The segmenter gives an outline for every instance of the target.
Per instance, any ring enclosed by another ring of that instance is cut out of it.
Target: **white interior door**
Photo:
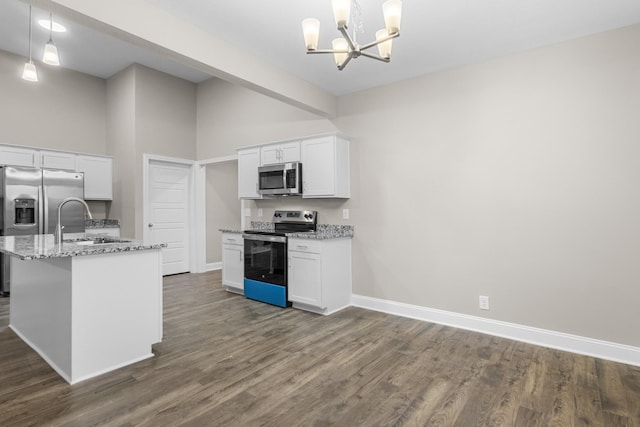
[[[189,190],[191,170],[190,166],[151,160],[149,164],[148,175],[148,197],[147,216],[148,237],[152,242],[165,243],[169,245],[162,250],[163,256],[163,275],[181,273],[190,271],[189,248]]]

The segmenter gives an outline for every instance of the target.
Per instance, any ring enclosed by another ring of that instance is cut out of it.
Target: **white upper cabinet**
[[[39,151],[32,149],[1,145],[0,148],[0,165],[6,165],[26,167],[39,167]]]
[[[259,199],[263,197],[258,192],[258,168],[260,165],[260,147],[255,148],[241,149],[237,151],[238,157],[238,195],[239,199]]]
[[[78,155],[76,161],[76,171],[84,173],[85,200],[113,200],[113,182],[112,159],[108,157],[93,156],[85,155]]]
[[[337,135],[330,135],[306,139],[301,142],[301,155],[303,183],[303,198],[350,198],[350,192],[349,141]]]
[[[293,141],[291,142],[286,142],[282,143],[265,145],[261,147],[261,165],[266,165],[282,163],[298,162],[301,158],[300,147],[300,141]]]
[[[76,161],[77,155],[73,153],[62,152],[48,151],[40,151],[40,164],[42,168],[63,170],[76,171]]]

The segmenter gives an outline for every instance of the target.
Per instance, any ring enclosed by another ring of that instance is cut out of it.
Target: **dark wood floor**
[[[397,425],[466,426],[640,426],[640,368],[547,349],[509,340],[355,308],[324,317],[292,309],[280,309],[222,291],[219,272],[165,277],[165,340],[153,348],[156,357],[70,387],[42,359],[8,329],[8,300],[0,300],[0,426],[180,426],[328,426],[393,426]]]

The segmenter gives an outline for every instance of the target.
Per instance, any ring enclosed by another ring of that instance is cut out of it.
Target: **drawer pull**
[[[297,248],[304,249],[308,249],[308,246],[306,245],[296,245]]]

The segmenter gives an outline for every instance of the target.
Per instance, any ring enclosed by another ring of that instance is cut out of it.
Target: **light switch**
[[[349,209],[343,209],[343,219],[349,219]]]
[[[246,208],[245,207],[244,214],[246,217],[250,217],[251,215],[251,208]]]

